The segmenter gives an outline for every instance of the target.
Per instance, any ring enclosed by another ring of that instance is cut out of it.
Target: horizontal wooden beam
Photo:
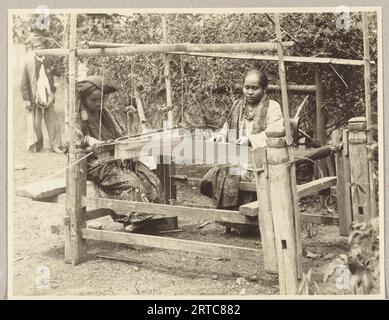
[[[300,198],[316,193],[323,190],[329,189],[333,186],[336,186],[337,181],[337,177],[323,177],[325,178],[318,179],[302,185],[297,185],[297,197]],[[240,206],[239,211],[242,215],[253,217],[257,216],[259,212],[258,202],[256,201]],[[255,188],[255,183],[250,183],[252,188]]]
[[[83,199],[83,204],[86,205],[88,210],[91,210],[101,208],[108,208],[113,210],[118,213],[127,214],[130,212],[147,213],[159,215],[177,216],[179,218],[195,218],[207,220],[211,219],[215,221],[245,224],[250,224],[257,225],[259,219],[240,215],[237,211],[208,208],[204,208],[170,205],[152,203],[138,202],[91,197],[87,197]]]
[[[301,213],[300,216],[300,222],[311,223],[316,224],[331,225],[338,226],[339,224],[339,218],[336,216],[329,216],[317,214],[313,214]]]
[[[92,220],[96,219],[109,215],[109,210],[105,209],[94,209],[96,210],[91,210],[86,212],[86,220]],[[69,216],[65,216],[64,219],[64,225],[70,225],[70,218]]]
[[[297,188],[298,198],[301,198],[318,192],[322,190],[328,189],[336,185],[337,181],[337,176],[332,176],[334,177],[326,177],[315,180],[312,181],[301,185],[297,185]]]
[[[227,245],[209,243],[187,240],[164,237],[139,234],[130,233],[88,229],[85,228],[81,230],[82,238],[92,240],[103,241],[148,247],[162,249],[175,250],[207,255],[214,257],[222,257],[230,259],[240,259],[250,260],[258,262],[262,260],[262,251],[257,249],[246,248]]]

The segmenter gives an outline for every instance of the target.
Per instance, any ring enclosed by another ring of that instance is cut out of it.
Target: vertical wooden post
[[[159,161],[157,161],[157,175],[162,185],[164,197],[164,204],[171,204],[176,198],[176,186],[173,179],[170,176],[175,175],[175,163],[171,156],[161,155],[159,157]]]
[[[291,131],[289,117],[289,111],[288,100],[286,79],[286,75],[284,61],[284,56],[282,42],[281,30],[279,14],[275,12],[274,16],[275,30],[277,41],[277,46],[278,62],[280,82],[281,86],[282,100],[282,106],[283,114],[285,125],[285,138],[287,145],[291,145],[293,141]]]
[[[346,129],[343,133],[343,147],[341,151],[337,153],[335,157],[336,161],[336,169],[337,179],[336,192],[337,204],[339,223],[339,231],[340,235],[344,236],[348,236],[350,232],[350,228],[352,220],[351,208],[350,181],[350,168],[348,152],[348,132]],[[338,136],[336,140],[337,145],[340,143],[340,139]]]
[[[364,55],[364,75],[365,97],[366,120],[367,136],[367,145],[369,146],[373,144],[372,132],[371,131],[372,123],[371,90],[371,81],[370,58],[369,29],[368,26],[368,12],[362,12],[362,23]],[[375,198],[376,190],[373,178],[374,172],[374,159],[368,159],[369,165],[368,170],[370,185],[370,193],[371,197],[370,206],[370,213],[371,217],[377,217],[377,211]]]
[[[322,107],[324,98],[324,89],[319,69],[316,66],[315,73],[316,99],[316,114],[315,137],[319,145],[322,146],[325,144],[325,125],[324,116],[322,111]],[[320,169],[324,176],[328,175],[326,163],[326,159],[321,159],[317,161],[317,162]],[[321,209],[324,214],[326,210],[325,201],[325,196],[321,195],[320,197],[321,201]]]
[[[166,89],[166,102],[168,110],[168,123],[167,127],[170,128],[174,127],[173,126],[173,118],[172,105],[171,88],[170,67],[170,57],[167,53],[163,55],[164,69],[165,87]],[[164,43],[168,43],[167,30],[167,23],[165,15],[161,15],[162,28],[163,40]]]
[[[75,145],[75,128],[76,112],[75,108],[76,96],[77,60],[76,53],[76,40],[77,14],[71,14],[70,29],[70,43],[69,66],[69,148],[68,165],[71,165],[67,171],[66,202],[66,209],[67,213],[70,217],[70,227],[69,231],[70,245],[70,253],[71,263],[75,265],[81,262],[85,253],[86,248],[85,241],[81,237],[81,229],[86,226],[86,208],[81,203],[82,197],[86,195],[86,159],[80,160],[81,155],[76,154]],[[69,254],[69,249],[66,253]]]
[[[315,131],[317,143],[318,142],[322,147],[325,143],[325,126],[324,115],[322,111],[322,109],[324,98],[324,87],[322,82],[320,70],[316,67],[315,71],[315,75],[316,97],[316,124],[315,126],[316,132]]]
[[[282,43],[282,38],[280,20],[279,14],[277,12],[274,16],[275,31],[277,40],[277,49],[279,73],[282,97],[282,106],[285,129],[285,137],[284,139],[288,147],[292,145],[293,141],[291,130],[289,114],[289,110],[287,88],[286,75],[284,61],[284,55]],[[298,203],[297,196],[296,177],[295,166],[293,160],[293,154],[289,148],[286,148],[287,156],[291,164],[288,169],[291,194],[291,199],[293,207],[292,211],[294,224],[293,224],[295,236],[294,239],[294,244],[297,249],[295,252],[296,257],[297,279],[300,279],[302,275],[302,261],[301,263],[302,251],[300,237],[300,231]]]
[[[348,139],[349,147],[350,167],[351,187],[351,194],[353,218],[354,221],[368,221],[371,217],[371,207],[370,202],[374,201],[374,195],[370,194],[370,186],[371,182],[369,178],[368,163],[367,141],[366,126],[366,121],[364,117],[351,118],[348,123],[349,127],[349,135]]]
[[[265,149],[259,148],[253,150],[254,167],[256,171],[256,187],[258,203],[259,207],[258,222],[261,236],[261,240],[264,260],[264,268],[267,273],[277,273],[277,255],[275,243],[275,239],[271,205],[270,194],[269,177],[267,167],[267,155]]]
[[[280,289],[280,294],[287,295],[297,294],[299,283],[299,270],[301,270],[301,251],[301,243],[297,240],[300,236],[296,231],[296,226],[299,222],[296,210],[297,206],[297,199],[296,188],[292,187],[293,180],[290,175],[294,172],[290,169],[294,165],[292,160],[284,137],[280,137],[280,133],[267,132],[267,141],[268,167],[270,190],[271,207],[274,227],[275,240],[275,244],[277,255],[278,273]]]

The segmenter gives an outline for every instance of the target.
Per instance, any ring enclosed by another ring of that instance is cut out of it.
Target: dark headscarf
[[[103,77],[98,75],[93,75],[85,77],[83,80],[77,82],[77,90],[81,98],[84,98],[89,95],[94,91],[97,89],[102,90],[104,94],[107,94],[115,92],[118,90],[111,80],[104,78],[104,81],[103,81]],[[104,88],[103,86],[103,82],[104,82]]]
[[[78,106],[80,114],[79,123],[79,129],[84,135],[88,135],[98,139],[100,135],[99,116],[89,114],[85,105],[85,98],[96,90],[103,90],[103,94],[107,94],[118,91],[117,90],[116,86],[109,80],[101,76],[97,75],[86,76],[83,80],[77,82],[76,87],[79,98]],[[101,132],[101,140],[108,140],[115,139],[121,136],[121,129],[108,109],[104,107],[102,110],[102,115],[101,119],[102,123]]]

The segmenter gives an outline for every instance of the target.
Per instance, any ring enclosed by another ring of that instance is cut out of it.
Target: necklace
[[[242,114],[244,118],[248,121],[253,121],[255,116],[255,111],[257,106],[253,107],[251,111],[250,108],[248,104],[246,103],[245,103],[242,110]]]

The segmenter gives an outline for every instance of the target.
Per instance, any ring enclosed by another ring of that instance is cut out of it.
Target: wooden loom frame
[[[114,48],[94,49],[76,49],[76,14],[71,14],[69,49],[53,49],[39,50],[38,53],[45,55],[69,55],[69,119],[70,125],[69,132],[70,144],[69,163],[78,162],[67,171],[66,205],[69,216],[65,221],[67,226],[66,231],[65,260],[75,265],[82,261],[86,248],[85,240],[90,239],[148,246],[156,248],[182,250],[221,256],[256,259],[262,254],[260,250],[182,240],[171,238],[107,231],[86,229],[86,221],[103,216],[100,211],[92,211],[87,213],[86,206],[95,208],[108,207],[120,212],[136,211],[163,214],[172,214],[170,205],[144,203],[86,197],[86,161],[80,161],[80,155],[76,154],[74,145],[75,103],[75,89],[77,69],[77,56],[106,56],[129,55],[147,53],[165,53],[165,80],[169,83],[168,66],[168,53],[226,57],[237,59],[249,59],[278,60],[281,84],[282,104],[286,127],[286,137],[278,140],[274,137],[270,137],[277,148],[285,146],[289,159],[293,160],[288,147],[291,142],[286,81],[285,74],[284,61],[298,61],[312,63],[327,63],[357,65],[365,65],[365,84],[366,100],[370,99],[370,72],[369,49],[365,42],[368,38],[366,16],[363,12],[364,41],[365,57],[364,61],[327,58],[284,57],[280,30],[279,15],[275,14],[275,26],[278,43],[212,45],[197,45],[185,44],[171,45],[167,44],[157,45],[137,45]],[[296,201],[298,197],[329,188],[334,185],[334,179],[327,179],[296,188],[294,172],[294,165],[291,165],[291,196],[295,204],[291,204],[294,215],[286,224],[297,226],[294,242],[296,253],[297,274],[290,285],[286,284],[280,291],[284,293],[296,292],[297,279],[301,278],[301,251],[299,254],[299,235],[297,219]],[[258,208],[242,208],[250,212],[257,212],[252,215],[237,215],[236,211],[184,207],[176,205],[175,216],[186,216],[194,213],[199,216],[209,217],[211,215],[218,220],[238,223],[257,224],[260,217]],[[276,50],[278,54],[277,59],[270,56],[263,56],[242,54],[241,51],[259,51],[262,50]],[[334,220],[312,215],[306,215],[308,220],[319,222],[326,220],[331,224],[335,224]],[[370,102],[366,102],[366,108],[367,130],[371,125],[371,117]],[[252,183],[240,183],[241,190],[254,191]],[[318,89],[318,81],[315,86],[293,88],[298,91]],[[337,183],[337,193],[344,188]],[[228,50],[236,53],[219,53]],[[273,267],[267,270],[275,272]],[[257,179],[256,191],[259,186]],[[167,95],[171,94],[167,89]],[[282,272],[279,266],[278,272]]]

